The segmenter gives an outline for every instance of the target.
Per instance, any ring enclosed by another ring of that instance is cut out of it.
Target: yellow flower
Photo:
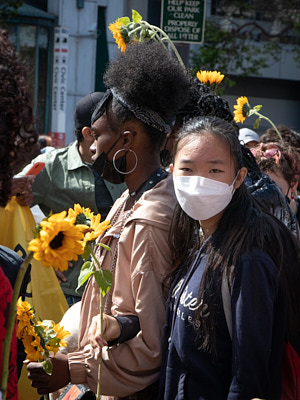
[[[116,22],[110,24],[109,27],[110,31],[111,31],[116,42],[118,46],[121,50],[121,52],[124,52],[126,49],[126,42],[124,37],[122,33],[122,29],[121,29],[123,25],[119,20],[114,21]]]
[[[204,84],[207,83],[208,79],[207,81],[206,75],[207,71],[205,70],[201,70],[199,71],[198,71],[196,75],[199,81]]]
[[[74,209],[70,208],[69,209],[67,219],[68,219],[74,224],[79,224],[83,223],[84,224],[87,219],[92,217],[95,214],[89,208],[80,207],[82,206],[79,204],[74,204]]]
[[[59,346],[67,347],[68,343],[68,342],[64,340],[67,337],[71,335],[69,331],[65,330],[64,331],[64,327],[59,325],[60,324],[55,324],[53,328],[56,333],[56,337],[61,340],[60,341]]]
[[[79,255],[84,252],[83,234],[77,226],[73,225],[71,221],[65,218],[66,212],[64,211],[60,213],[51,215],[47,220],[44,220],[40,223],[41,229],[39,233],[39,237],[30,241],[28,250],[34,252],[34,258],[41,261],[45,266],[54,268],[63,271],[68,269],[68,261],[77,260]]]
[[[74,209],[70,208],[68,214],[67,218],[73,223],[83,232],[84,236],[84,240],[85,244],[88,242],[93,241],[99,236],[107,229],[110,227],[110,221],[105,221],[100,223],[101,218],[101,214],[94,215],[94,213],[88,208],[81,207],[79,204],[75,204]]]
[[[61,346],[67,347],[67,343],[64,339],[71,334],[58,324],[56,324],[51,320],[47,320],[39,321],[35,315],[32,306],[27,302],[22,302],[21,298],[19,298],[17,306],[17,314],[19,322],[18,327],[23,323],[25,324],[21,336],[25,351],[27,355],[27,359],[31,361],[40,361],[47,360],[51,352],[55,356]]]
[[[43,360],[42,351],[43,353],[43,348],[40,343],[40,338],[35,334],[33,335],[27,335],[22,338],[22,340],[24,347],[25,352],[27,355],[27,359],[31,361],[41,361]]]
[[[33,309],[31,305],[26,301],[22,301],[22,299],[20,296],[17,303],[17,316],[18,320],[22,321],[23,320],[29,321],[33,316]]]
[[[30,322],[33,318],[33,311],[32,307],[29,303],[25,301],[23,302],[21,296],[18,300],[17,305],[17,320],[19,321],[17,327],[17,336],[19,339],[23,336],[24,332],[24,330],[28,327],[32,332],[31,322]]]
[[[85,230],[85,234],[84,238],[85,242],[88,242],[93,241],[99,236],[107,229],[110,228],[110,221],[104,221],[100,223],[101,216],[102,215],[98,214],[97,215],[92,217],[90,227],[86,227],[89,228]]]
[[[235,112],[234,110],[234,119],[236,123],[240,122],[243,124],[244,121],[249,114],[248,114],[251,109],[251,107],[249,104],[247,97],[243,96],[242,96],[237,99],[237,103],[238,104],[234,105]]]
[[[209,82],[211,86],[213,83],[217,84],[221,83],[224,78],[224,75],[217,71],[211,71],[201,70],[197,72],[197,77],[201,83],[206,84]]]

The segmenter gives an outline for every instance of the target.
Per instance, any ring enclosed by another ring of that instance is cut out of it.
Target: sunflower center
[[[90,226],[90,220],[88,219],[84,213],[81,213],[76,216],[76,218],[75,225],[80,224],[86,225]]]
[[[64,234],[61,230],[52,240],[49,245],[50,245],[51,249],[55,250],[56,249],[62,246],[63,242]]]
[[[249,104],[250,103],[245,103],[242,108],[242,113],[244,117],[247,117],[249,112],[251,108]]]

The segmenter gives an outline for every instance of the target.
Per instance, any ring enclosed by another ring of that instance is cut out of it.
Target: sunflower
[[[201,70],[197,72],[197,77],[200,82],[204,84],[210,83],[210,85],[215,84],[220,84],[224,78],[224,75],[217,71],[211,71]]]
[[[100,223],[101,216],[102,215],[98,214],[94,216],[93,216],[91,220],[90,227],[85,230],[84,242],[89,242],[93,241],[103,233],[106,229],[110,228],[110,221],[104,221]]]
[[[26,328],[29,328],[30,331],[32,331],[31,321],[33,320],[33,309],[31,305],[27,302],[22,300],[21,296],[18,300],[17,305],[17,320],[19,321],[17,327],[17,337],[20,339],[23,335],[25,331]]]
[[[76,225],[81,224],[87,224],[88,220],[90,220],[94,214],[90,209],[91,208],[85,208],[83,207],[79,204],[74,204],[74,209],[70,208],[69,209],[67,217],[72,223]]]
[[[51,215],[47,220],[43,220],[40,224],[39,237],[30,241],[28,249],[34,253],[34,258],[42,261],[43,265],[50,267],[52,266],[54,269],[63,271],[68,269],[68,261],[77,260],[79,255],[83,254],[84,250],[83,234],[81,230],[68,219],[66,217],[66,210],[60,213]]]
[[[251,107],[246,96],[242,96],[237,99],[237,103],[238,104],[234,105],[234,119],[236,123],[240,122],[243,124],[244,121],[249,114],[249,112],[251,109]]]
[[[109,27],[109,28],[112,33],[117,45],[118,45],[118,49],[119,47],[122,53],[123,52],[126,50],[126,42],[128,42],[130,38],[126,37],[124,28],[122,28],[123,26],[122,22],[121,22],[118,20],[114,21],[116,22],[110,24]]]
[[[67,347],[68,343],[64,339],[72,334],[68,331],[63,329],[65,328],[64,327],[59,325],[60,324],[55,324],[53,328],[56,333],[56,338],[60,339],[59,346]]]
[[[42,361],[43,359],[43,348],[41,344],[41,340],[39,336],[35,334],[33,335],[27,335],[22,338],[22,340],[24,347],[25,352],[27,355],[27,359],[31,361]]]

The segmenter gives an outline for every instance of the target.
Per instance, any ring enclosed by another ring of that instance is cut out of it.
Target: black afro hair
[[[177,115],[184,122],[185,122],[192,118],[202,116],[214,116],[220,118],[229,122],[233,123],[233,115],[230,109],[228,102],[210,91],[209,87],[201,83],[196,77],[190,77],[189,101],[180,109]]]
[[[183,106],[187,101],[189,82],[185,69],[181,66],[176,58],[172,56],[168,50],[158,42],[149,41],[143,43],[137,42],[127,46],[126,51],[119,54],[117,58],[111,61],[104,76],[104,83],[109,88],[115,88],[128,101],[132,103],[137,104],[141,107],[147,107],[159,113],[162,118],[167,122],[174,120],[174,116],[179,108]]]

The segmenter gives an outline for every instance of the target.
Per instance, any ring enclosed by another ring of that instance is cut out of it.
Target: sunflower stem
[[[93,263],[94,261],[100,271],[101,267],[101,266],[99,262],[94,253],[94,251],[91,251],[91,255],[93,259]]]
[[[7,324],[7,329],[5,337],[3,341],[3,351],[1,373],[1,386],[2,400],[6,400],[7,386],[9,371],[10,346],[14,329],[16,317],[16,307],[22,282],[31,260],[33,256],[33,252],[31,250],[27,255],[25,259],[22,263],[18,272],[13,291],[11,302],[9,308],[9,312]]]
[[[143,28],[142,27],[141,25],[136,27],[131,31],[130,32],[130,36],[131,36]]]
[[[275,130],[279,137],[282,142],[283,142],[283,140],[282,136],[277,128],[273,122],[267,117],[254,110],[254,114],[258,116],[260,118],[264,119],[270,123],[271,125]]]
[[[98,370],[97,389],[96,400],[100,400],[101,394],[101,377],[102,357],[102,352],[100,349],[99,363]],[[103,333],[103,297],[100,287],[99,290],[100,298],[99,309],[100,329],[100,334],[102,337]],[[101,266],[93,251],[92,250],[91,255],[92,257],[94,262],[95,262],[99,269],[101,269]]]
[[[97,390],[97,394],[96,399],[99,400],[101,395],[101,376],[102,358],[102,348],[100,351],[99,363],[98,372]],[[103,296],[101,290],[99,290],[100,294],[99,316],[100,320],[100,334],[102,338],[103,332]]]
[[[140,21],[142,22],[148,27],[152,29],[156,32],[161,34],[165,40],[169,43],[177,58],[179,62],[185,70],[185,66],[181,57],[176,47],[169,37],[163,30],[156,26],[154,26],[145,21]],[[160,43],[162,43],[162,38],[161,38],[157,35],[156,35]]]

